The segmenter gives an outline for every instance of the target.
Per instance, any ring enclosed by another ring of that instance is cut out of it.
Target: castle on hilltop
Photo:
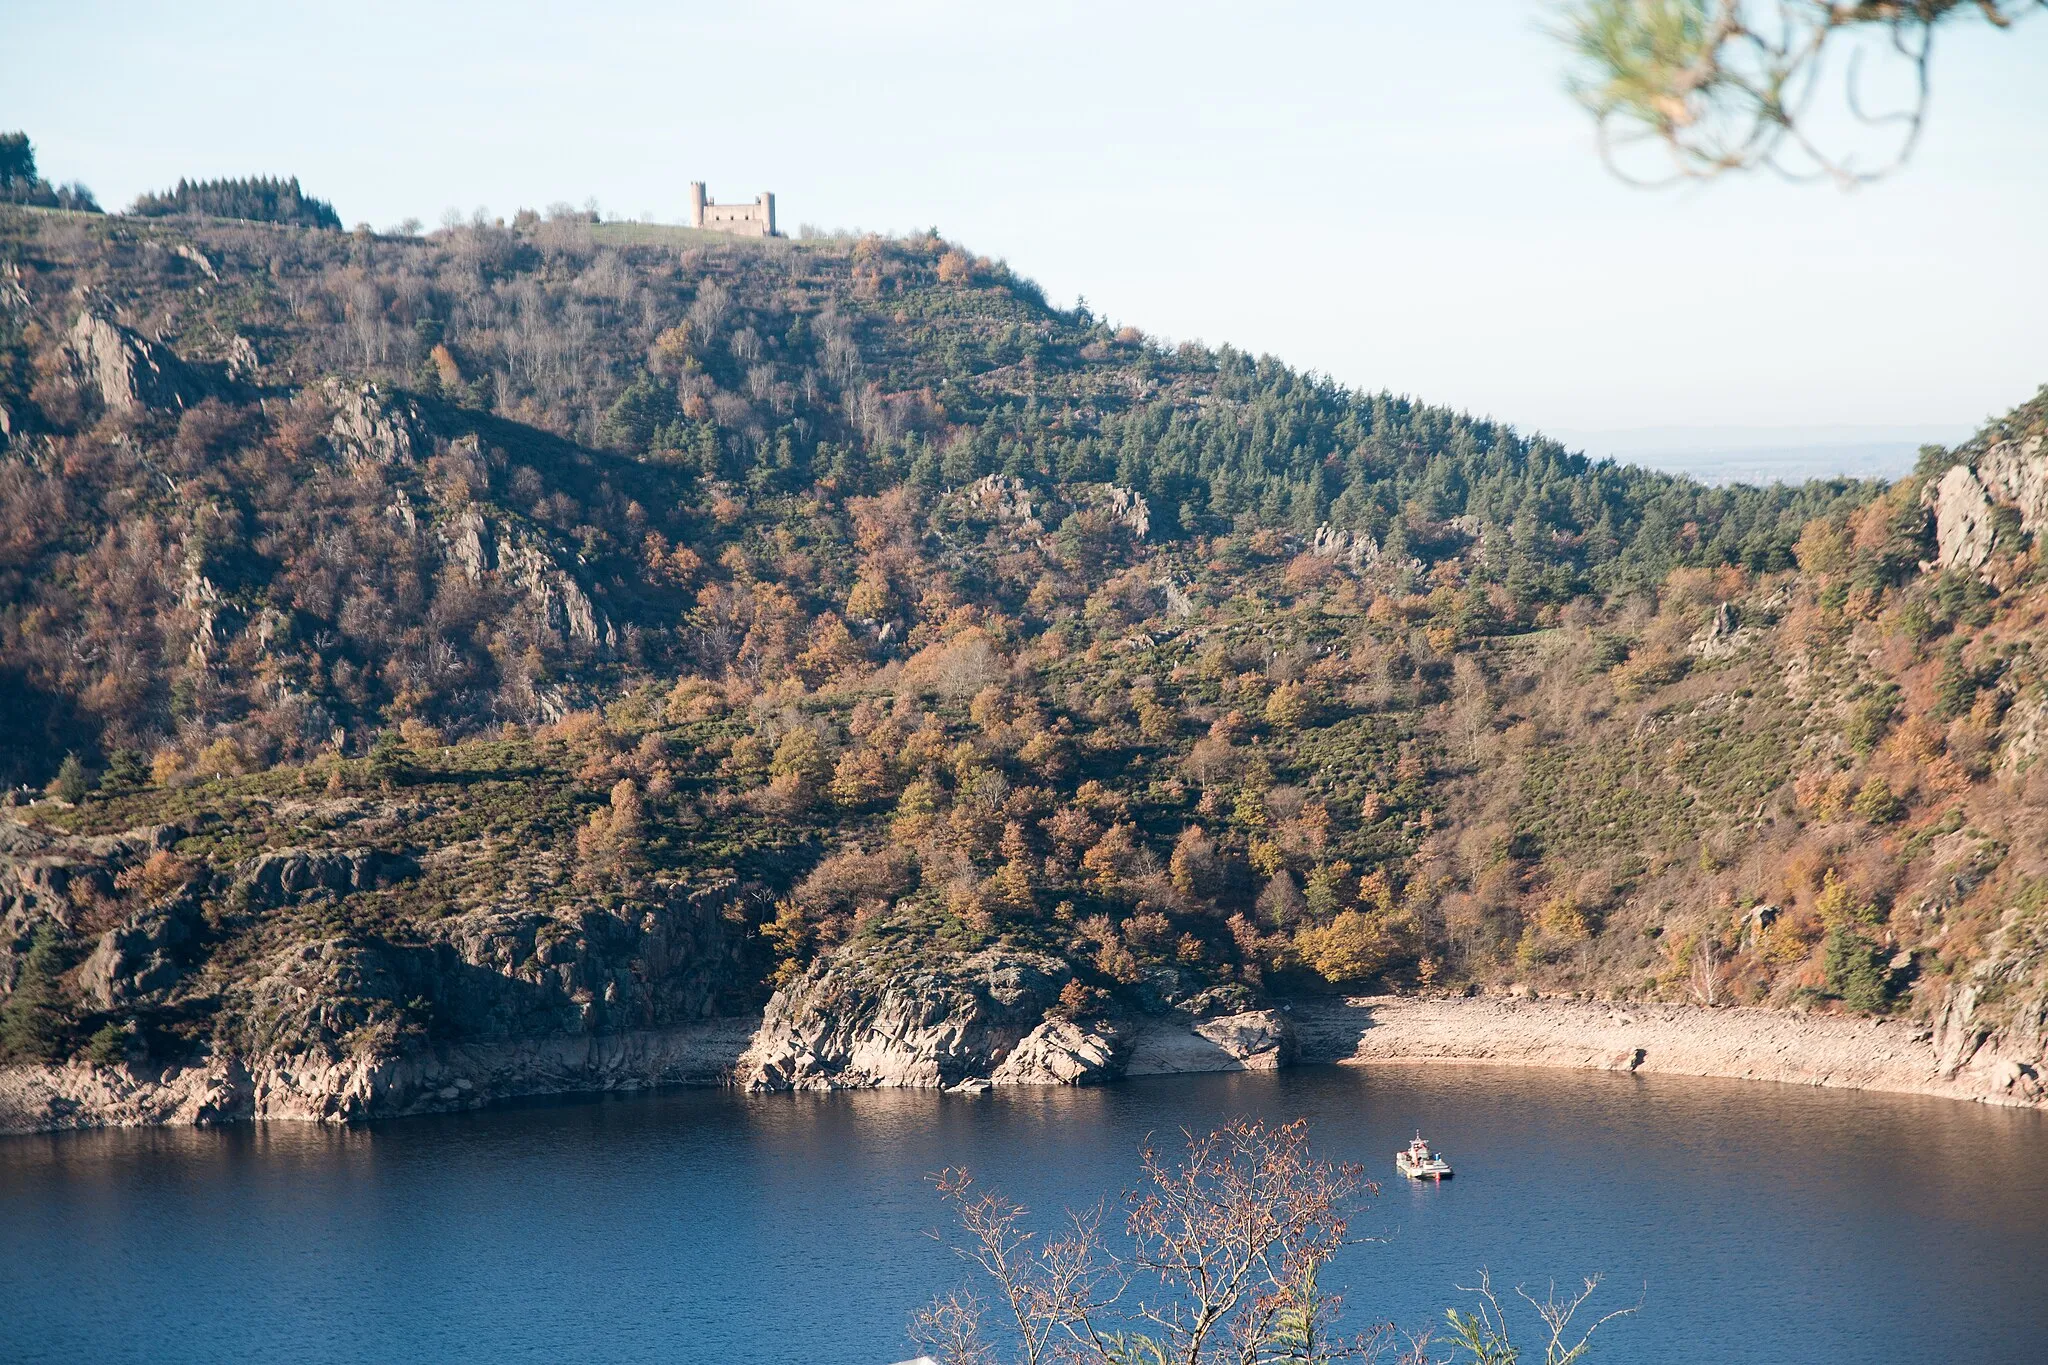
[[[774,193],[761,193],[752,203],[722,205],[708,199],[704,182],[692,182],[690,186],[690,225],[695,228],[749,237],[777,237]]]

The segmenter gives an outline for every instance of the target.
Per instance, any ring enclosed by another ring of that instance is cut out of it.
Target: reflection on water
[[[698,1361],[875,1365],[907,1355],[901,1329],[911,1308],[962,1274],[946,1247],[923,1234],[942,1218],[925,1176],[958,1163],[1042,1209],[1091,1203],[1128,1185],[1142,1138],[1246,1114],[1308,1118],[1325,1154],[1362,1161],[1386,1183],[1360,1228],[1389,1240],[1349,1251],[1337,1267],[1351,1315],[1425,1326],[1484,1265],[1509,1284],[1604,1273],[1612,1306],[1642,1298],[1642,1313],[1608,1327],[1597,1359],[1637,1361],[2048,1359],[2039,1295],[2048,1263],[2048,1117],[1934,1100],[1713,1081],[1470,1067],[1387,1067],[1136,1081],[1101,1090],[1026,1090],[963,1099],[916,1092],[767,1097],[708,1091],[515,1109],[339,1130],[285,1124],[226,1130],[149,1130],[0,1140],[0,1361]],[[1453,1183],[1419,1187],[1392,1176],[1391,1153],[1419,1126],[1456,1164]]]

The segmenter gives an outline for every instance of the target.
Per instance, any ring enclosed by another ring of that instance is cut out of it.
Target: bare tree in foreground
[[[1460,1287],[1462,1291],[1479,1296],[1477,1313],[1461,1313],[1456,1308],[1447,1311],[1452,1347],[1469,1354],[1472,1365],[1517,1365],[1522,1353],[1510,1338],[1505,1309],[1492,1288],[1489,1275],[1482,1271],[1478,1287]],[[1589,1353],[1593,1335],[1604,1323],[1636,1311],[1633,1307],[1609,1312],[1574,1335],[1573,1320],[1600,1283],[1597,1277],[1586,1279],[1578,1294],[1560,1299],[1553,1285],[1541,1302],[1518,1286],[1516,1293],[1534,1309],[1543,1327],[1544,1365],[1574,1365]]]
[[[1059,1234],[1040,1239],[1021,1204],[976,1185],[964,1170],[948,1170],[938,1178],[939,1191],[955,1206],[966,1243],[956,1249],[994,1282],[996,1309],[968,1290],[945,1295],[914,1317],[911,1338],[945,1365],[1307,1365],[1352,1360],[1424,1365],[1435,1360],[1426,1334],[1401,1339],[1389,1324],[1347,1336],[1338,1323],[1341,1298],[1320,1287],[1321,1272],[1340,1248],[1363,1239],[1348,1236],[1349,1218],[1377,1188],[1358,1166],[1321,1161],[1309,1151],[1305,1119],[1277,1127],[1239,1119],[1203,1137],[1189,1136],[1184,1156],[1170,1163],[1148,1143],[1140,1157],[1146,1188],[1127,1195],[1122,1237],[1105,1235],[1103,1207],[1070,1215]],[[1517,1359],[1501,1305],[1482,1275],[1477,1315],[1450,1314],[1449,1344],[1481,1365],[1507,1365]],[[1570,1365],[1583,1357],[1598,1323],[1567,1345],[1571,1319],[1595,1286],[1590,1280],[1578,1298],[1529,1300],[1549,1334],[1546,1365]]]
[[[1599,121],[1600,146],[1609,168],[1634,183],[1654,183],[1637,172],[1630,148],[1650,144],[1669,156],[1664,183],[1765,167],[1795,179],[1826,178],[1848,187],[1896,170],[1910,156],[1925,122],[1935,32],[1949,21],[1979,19],[2005,29],[2022,14],[2048,6],[2048,0],[1573,0],[1565,7],[1562,37],[1580,60],[1572,91]],[[1860,130],[1865,147],[1828,145],[1857,135],[1843,132],[1845,120],[1826,107],[1827,96],[1837,85],[1848,130]],[[1864,80],[1874,73],[1887,85],[1874,108]],[[1876,160],[1859,162],[1858,151],[1874,152]]]

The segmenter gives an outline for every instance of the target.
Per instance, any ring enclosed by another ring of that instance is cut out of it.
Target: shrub
[[[1892,790],[1883,777],[1872,777],[1861,788],[1851,804],[1851,812],[1868,823],[1878,825],[1893,823],[1902,817],[1905,811],[1905,804]]]
[[[404,785],[411,777],[411,767],[402,739],[396,731],[386,730],[379,734],[371,749],[369,766],[371,778],[380,786],[391,787]]]
[[[91,787],[83,765],[75,754],[67,754],[60,764],[57,774],[47,788],[48,793],[59,800],[74,804],[82,799]]]
[[[96,1031],[88,1041],[84,1053],[89,1060],[100,1066],[114,1066],[125,1059],[126,1047],[130,1034],[128,1029],[117,1023],[109,1022]]]
[[[1853,712],[1845,726],[1844,735],[1853,748],[1862,753],[1869,753],[1879,745],[1890,731],[1897,710],[1897,687],[1887,687],[1884,691],[1861,702]]]

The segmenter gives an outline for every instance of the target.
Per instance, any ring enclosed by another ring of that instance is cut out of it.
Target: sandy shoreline
[[[1912,1021],[1815,1015],[1761,1009],[1483,997],[1434,998],[1374,996],[1327,1002],[1297,1002],[1292,1008],[1299,1061],[1358,1065],[1388,1062],[1476,1063],[1736,1078],[1804,1085],[1933,1095],[1976,1102],[2039,1108],[2045,1100],[2037,1072],[2017,1061],[1981,1054],[1952,1074],[1944,1067],[1934,1030]]]
[[[1748,1009],[1490,997],[1382,996],[1295,1001],[1231,1020],[1197,1021],[1175,1016],[1146,1023],[1109,1077],[1265,1069],[1287,1064],[1487,1064],[1716,1077],[1915,1094],[2019,1107],[2045,1107],[2038,1066],[1980,1050],[1960,1069],[1943,1066],[1940,1037],[1922,1023]],[[305,1067],[286,1057],[249,1069],[236,1061],[146,1074],[85,1064],[0,1068],[0,1134],[94,1127],[201,1124],[258,1120],[340,1122],[477,1108],[506,1099],[730,1082],[761,1021],[754,1015],[657,1032],[464,1048],[384,1062]],[[1218,1024],[1261,1023],[1250,1046],[1233,1036],[1217,1042]]]

